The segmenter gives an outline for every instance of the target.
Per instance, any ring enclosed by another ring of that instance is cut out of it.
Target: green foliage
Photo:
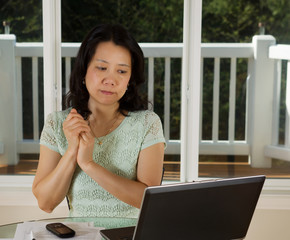
[[[26,1],[20,0],[0,0],[0,13],[1,19],[0,17],[1,25],[3,21],[10,22],[10,33],[17,35],[17,42],[36,42],[34,41],[41,42],[42,40],[42,0],[24,0]],[[0,34],[4,34],[4,30],[2,27],[0,30]]]
[[[100,23],[118,23],[124,25],[135,37],[138,42],[182,42],[183,7],[183,1],[169,0],[152,1],[144,0],[120,0],[92,1],[88,0],[84,1],[74,0],[62,0],[62,36],[64,42],[81,41],[89,29]]]
[[[203,42],[241,42],[250,41],[252,36],[256,34],[258,29],[258,22],[257,18],[259,9],[259,1],[255,0],[245,0],[241,1],[233,0],[203,0],[203,17],[202,15],[203,29],[202,36]]]
[[[288,31],[289,27],[290,19],[290,1],[288,0],[267,0],[261,1],[263,0],[260,1],[261,5],[260,7],[261,9],[261,15],[262,15],[261,19],[265,24],[266,29],[266,33],[275,36],[277,43],[290,44],[290,32]]]
[[[275,36],[278,42],[283,43],[290,43],[290,36],[289,31],[287,31],[290,20],[290,1],[286,0],[203,0],[203,14],[202,18],[203,26],[202,36],[203,42],[250,42],[253,35],[259,34],[259,23],[263,23],[266,29],[265,33]]]
[[[82,0],[62,0],[62,36],[64,42],[80,42],[89,29],[97,24],[106,22],[123,24],[131,31],[139,42],[182,42],[183,8],[183,1],[179,0],[161,0],[157,1],[149,0],[108,0],[104,1]],[[202,31],[202,42],[250,42],[252,36],[259,33],[259,29],[258,25],[260,21],[265,25],[266,33],[275,36],[279,43],[290,43],[290,37],[288,27],[290,20],[290,1],[286,0],[203,0]],[[42,41],[42,0],[0,0],[0,4],[1,22],[6,21],[10,22],[11,33],[17,35],[18,41]],[[0,34],[4,32],[1,27]]]

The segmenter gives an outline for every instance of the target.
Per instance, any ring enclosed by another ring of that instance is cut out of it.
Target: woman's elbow
[[[39,205],[39,208],[43,211],[47,213],[52,213],[53,211],[53,209],[51,208],[46,207],[48,206],[43,206]]]
[[[55,206],[51,206],[50,204],[39,202],[41,201],[38,201],[38,205],[41,210],[48,213],[52,213],[55,208]]]
[[[55,206],[54,206],[50,203],[46,202],[48,201],[41,200],[36,191],[35,190],[34,188],[32,191],[34,195],[37,200],[38,204],[38,206],[41,210],[45,212],[50,213],[54,210]]]

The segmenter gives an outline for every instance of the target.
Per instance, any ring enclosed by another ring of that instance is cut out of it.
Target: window
[[[286,84],[290,60],[272,57],[272,69],[279,69],[277,79],[272,78],[273,87],[282,91],[272,92],[270,97],[276,105],[269,112],[274,125],[270,127],[271,135],[263,153],[263,160],[257,162],[258,157],[248,158],[252,153],[251,143],[256,126],[251,121],[251,114],[267,105],[255,106],[253,97],[258,95],[251,93],[253,78],[249,78],[255,65],[252,40],[253,36],[265,32],[274,36],[277,43],[290,44],[289,34],[285,31],[289,20],[285,16],[290,7],[288,2],[278,6],[274,0],[266,4],[241,1],[237,4],[226,0],[203,0],[201,67],[202,74],[199,164],[193,167],[199,168],[199,177],[227,177],[258,174],[264,174],[273,178],[290,178],[290,163],[284,157],[288,148],[286,101]],[[62,58],[62,94],[67,93],[68,79],[78,46],[87,32],[95,25],[102,22],[121,23],[129,29],[143,48],[145,53],[148,84],[144,90],[150,101],[154,102],[154,110],[162,119],[165,135],[169,143],[166,150],[165,165],[165,180],[180,180],[180,151],[182,52],[183,30],[183,2],[178,0],[146,1],[85,1],[77,1],[61,0],[62,30],[62,42],[71,48],[73,52],[64,52]],[[7,85],[7,89],[15,89],[8,104],[1,99],[0,107],[8,114],[6,119],[1,116],[0,137],[0,174],[34,174],[37,165],[38,153],[38,139],[42,129],[44,120],[42,38],[42,10],[41,1],[31,0],[24,3],[18,0],[1,3],[0,12],[6,22],[0,33],[3,34],[8,31],[16,36],[16,44],[14,48],[15,70],[12,74],[16,81],[11,85]],[[17,129],[11,148],[13,161],[8,162],[3,156],[8,144],[4,141],[4,133],[8,135],[5,123],[9,121],[8,115],[10,111],[16,122],[11,128]],[[275,154],[276,148],[284,154]],[[273,11],[278,12],[274,17]],[[5,84],[10,82],[6,79]]]
[[[0,56],[1,60],[0,69],[1,74],[0,107],[1,111],[0,142],[0,174],[34,174],[37,165],[38,153],[38,144],[39,132],[41,131],[43,122],[43,110],[42,63],[42,55],[40,45],[42,41],[42,6],[41,1],[35,0],[24,1],[18,0],[12,1],[1,1],[0,8],[1,19],[4,25],[0,30],[0,41],[2,53],[5,54],[5,59]]]
[[[270,45],[275,43],[262,35],[267,34],[273,35],[277,43],[290,44],[290,38],[282,28],[287,26],[284,21],[283,16],[284,11],[290,7],[289,3],[278,5],[275,1],[259,2],[239,1],[238,3],[225,0],[203,0],[203,19],[202,38],[204,52],[202,60],[203,65],[202,114],[201,141],[199,167],[199,177],[227,177],[249,175],[264,174],[271,178],[289,178],[290,168],[290,163],[286,156],[282,154],[278,157],[274,153],[273,148],[277,148],[282,152],[289,147],[283,142],[287,132],[285,126],[285,83],[287,74],[286,65],[286,59],[271,58],[268,70],[265,63],[270,61],[266,53],[264,60],[256,59],[254,55],[255,49],[251,49],[248,55],[246,50],[260,41],[268,39]],[[257,61],[262,61],[264,68],[258,75],[252,72],[258,65]],[[235,46],[220,43],[239,43],[227,53],[226,48]],[[259,40],[253,39],[253,35],[261,35]],[[206,50],[210,48],[216,52],[210,53]],[[268,88],[265,84],[268,80],[271,84]],[[269,46],[263,50],[269,52]],[[264,94],[258,98],[259,92]],[[277,12],[274,18],[272,12]],[[276,22],[281,22],[278,27]],[[213,45],[207,43],[218,43]],[[260,129],[263,124],[264,129]]]

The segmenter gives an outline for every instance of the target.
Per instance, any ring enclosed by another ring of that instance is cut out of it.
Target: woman
[[[38,167],[33,184],[33,192],[37,199],[40,209],[50,213],[67,195],[70,203],[70,216],[106,216],[137,217],[145,187],[159,185],[161,180],[165,142],[159,117],[153,112],[146,110],[147,103],[140,96],[138,90],[144,81],[144,59],[142,51],[132,36],[120,25],[101,25],[92,29],[81,44],[70,79],[70,90],[67,96],[67,110],[50,114],[47,118],[40,140],[40,155]]]

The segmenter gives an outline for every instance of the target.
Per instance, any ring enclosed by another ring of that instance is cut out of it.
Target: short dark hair
[[[125,115],[125,111],[135,111],[147,109],[147,101],[141,96],[139,92],[141,85],[145,82],[144,71],[144,55],[139,45],[130,33],[122,26],[118,24],[113,25],[109,24],[103,24],[95,27],[87,34],[82,43],[78,52],[70,78],[70,89],[65,98],[65,103],[66,107],[74,107],[86,120],[91,113],[88,107],[89,94],[86,87],[83,83],[89,64],[94,54],[99,43],[111,41],[117,45],[124,47],[129,50],[131,55],[132,69],[128,88],[125,94],[119,101],[119,111]]]

